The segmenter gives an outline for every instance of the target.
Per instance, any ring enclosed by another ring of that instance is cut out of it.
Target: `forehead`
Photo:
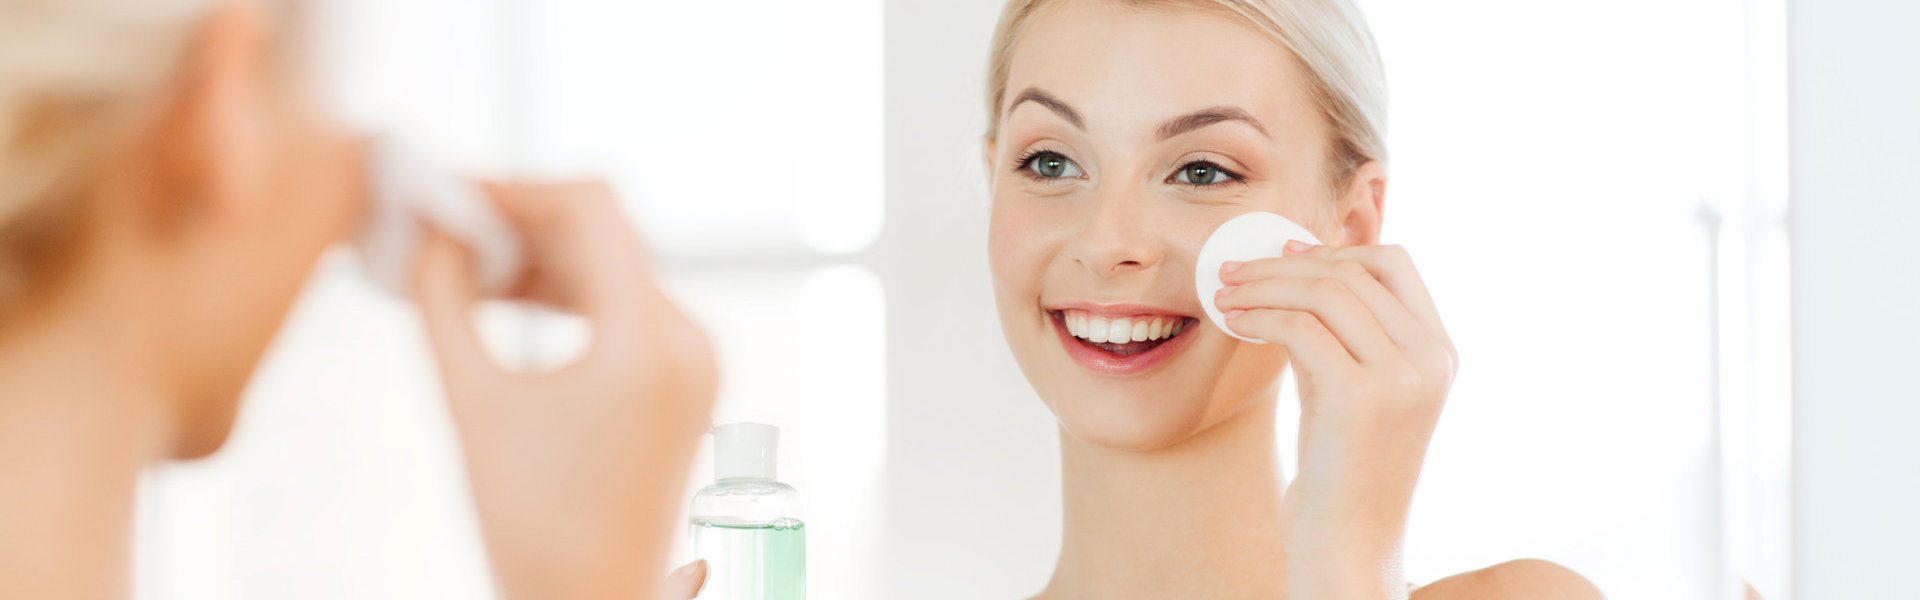
[[[1114,133],[1150,131],[1164,119],[1208,107],[1235,106],[1245,110],[1274,130],[1311,131],[1317,126],[1312,101],[1293,58],[1278,42],[1237,16],[1215,9],[1168,3],[1150,6],[1116,0],[1055,0],[1030,17],[1009,59],[1007,103],[1028,87],[1038,87],[1077,109],[1087,122],[1089,131]]]

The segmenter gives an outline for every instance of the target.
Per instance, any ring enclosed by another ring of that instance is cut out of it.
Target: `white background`
[[[985,52],[998,1],[765,0],[723,3],[423,0],[399,4],[357,0],[333,5],[333,78],[348,112],[361,122],[406,130],[454,163],[481,171],[545,175],[608,171],[667,265],[674,288],[717,341],[726,375],[717,421],[762,420],[786,427],[784,476],[809,498],[810,592],[817,598],[974,598],[1030,595],[1044,583],[1058,548],[1059,497],[1054,424],[1006,355],[993,314],[984,261],[986,201],[977,161]],[[1463,369],[1424,473],[1409,542],[1409,575],[1419,582],[1521,556],[1553,559],[1581,571],[1615,598],[1705,598],[1723,592],[1723,569],[1738,569],[1773,597],[1784,597],[1777,518],[1784,489],[1783,371],[1769,358],[1784,353],[1784,313],[1778,3],[1719,0],[1592,2],[1363,0],[1388,64],[1393,158],[1386,239],[1413,249],[1463,354]],[[252,389],[232,445],[212,460],[156,470],[143,498],[137,594],[144,598],[394,598],[487,596],[491,589],[431,367],[410,310],[358,283],[348,255],[329,256]],[[540,355],[567,343],[510,314],[491,323],[512,351]]]

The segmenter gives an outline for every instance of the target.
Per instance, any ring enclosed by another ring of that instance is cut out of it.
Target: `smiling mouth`
[[[1176,315],[1139,315],[1128,317],[1106,317],[1079,310],[1052,310],[1049,315],[1079,344],[1119,357],[1128,357],[1148,352],[1179,337],[1197,326],[1197,319]]]

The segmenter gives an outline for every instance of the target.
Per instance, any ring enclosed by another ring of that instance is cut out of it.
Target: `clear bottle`
[[[701,600],[802,600],[805,596],[805,533],[800,511],[800,496],[794,488],[776,480],[778,427],[756,423],[733,423],[713,429],[715,482],[696,493],[689,514],[694,558],[707,560],[707,578],[697,597]]]

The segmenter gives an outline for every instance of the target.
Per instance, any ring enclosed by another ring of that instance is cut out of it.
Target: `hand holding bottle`
[[[1425,453],[1456,370],[1457,356],[1425,287],[1406,252],[1397,246],[1324,247],[1289,241],[1285,256],[1224,265],[1220,275],[1226,286],[1214,298],[1233,332],[1286,346],[1298,377],[1301,406],[1299,473],[1283,497],[1289,598],[1404,598],[1407,593],[1399,569],[1407,512]]]
[[[678,524],[674,518],[695,444],[706,427],[717,381],[708,341],[653,283],[642,248],[605,185],[593,183],[556,185],[492,185],[486,190],[525,241],[527,267],[510,296],[574,313],[590,320],[592,340],[585,355],[551,374],[525,375],[502,370],[488,358],[471,324],[471,310],[479,299],[469,256],[452,240],[436,235],[422,252],[415,285],[461,442],[483,534],[502,593],[506,598],[649,598],[661,592],[658,575]]]
[[[698,559],[679,567],[668,574],[665,583],[665,589],[661,596],[661,600],[692,600],[697,597],[705,582],[707,575],[707,562]]]

